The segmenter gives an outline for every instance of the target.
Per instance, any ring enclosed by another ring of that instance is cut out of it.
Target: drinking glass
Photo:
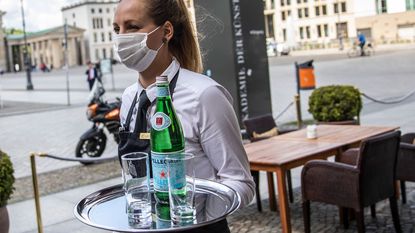
[[[151,224],[151,202],[149,177],[149,157],[147,153],[141,152],[134,152],[132,153],[126,154],[121,157],[122,167],[122,175],[124,183],[124,188],[126,200],[126,210],[128,217],[129,225],[134,228],[148,228]]]
[[[171,220],[173,225],[179,225],[179,226],[192,224],[196,223],[196,213],[194,197],[195,193],[195,175],[193,163],[194,163],[194,155],[187,153],[180,153],[166,159],[168,174],[169,199]]]

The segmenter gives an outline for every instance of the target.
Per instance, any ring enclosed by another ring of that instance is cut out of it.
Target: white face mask
[[[129,68],[136,71],[141,72],[145,71],[152,63],[156,57],[158,52],[164,44],[164,43],[156,50],[150,49],[147,45],[148,34],[149,35],[156,31],[160,27],[158,27],[149,33],[140,33],[118,34],[114,34],[114,42],[115,40],[114,48],[119,57],[119,61]]]

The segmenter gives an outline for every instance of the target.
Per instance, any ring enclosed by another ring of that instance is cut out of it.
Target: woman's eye
[[[117,27],[114,27],[113,31],[114,29],[114,33],[119,34],[119,30],[121,30]]]
[[[141,27],[136,25],[128,25],[127,27],[127,31],[137,31],[141,29]]]

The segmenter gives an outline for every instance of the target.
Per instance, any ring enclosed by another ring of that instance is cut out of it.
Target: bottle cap
[[[168,77],[166,76],[157,76],[156,79],[156,84],[164,84],[168,83]]]

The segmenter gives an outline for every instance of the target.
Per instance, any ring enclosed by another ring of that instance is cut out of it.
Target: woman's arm
[[[254,195],[255,186],[250,171],[248,159],[242,143],[239,125],[233,108],[231,102],[231,98],[229,94],[223,87],[217,86],[213,86],[208,88],[201,94],[199,102],[199,117],[200,141],[203,149],[213,166],[217,171],[219,182],[229,186],[235,190],[240,194],[242,202],[241,207],[248,205],[251,201]]]

